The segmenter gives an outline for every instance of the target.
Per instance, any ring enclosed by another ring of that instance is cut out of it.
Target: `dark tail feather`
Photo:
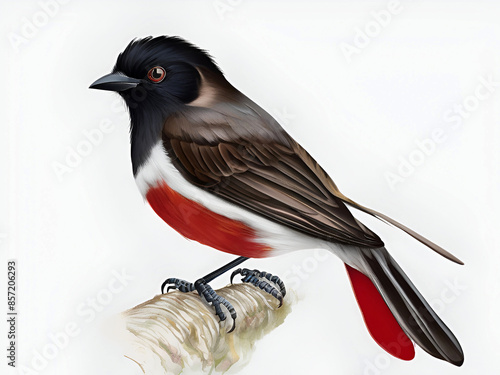
[[[462,366],[464,359],[464,354],[458,341],[453,334],[432,309],[396,262],[384,248],[376,249],[365,249],[360,249],[360,259],[358,258],[356,264],[361,272],[368,276],[382,296],[394,316],[401,327],[412,340],[434,357],[447,361],[457,366]]]

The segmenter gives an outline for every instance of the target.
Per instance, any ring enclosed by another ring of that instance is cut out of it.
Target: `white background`
[[[103,324],[122,311],[153,297],[166,277],[175,276],[193,280],[234,257],[185,240],[166,225],[143,202],[133,180],[129,156],[128,119],[115,93],[87,90],[90,83],[110,71],[118,55],[132,38],[153,35],[179,35],[211,52],[231,83],[271,113],[326,169],[345,194],[408,225],[466,261],[463,267],[453,264],[397,230],[363,215],[358,216],[382,237],[390,251],[462,343],[466,359],[461,369],[435,359],[418,348],[414,361],[402,362],[388,355],[368,336],[342,265],[334,256],[311,250],[271,259],[250,261],[247,265],[282,275],[294,285],[299,300],[285,323],[258,343],[251,361],[240,373],[327,374],[470,374],[499,372],[500,328],[498,212],[500,125],[500,85],[485,99],[473,99],[481,77],[500,81],[500,9],[497,2],[401,1],[385,26],[374,25],[375,15],[389,8],[388,2],[278,1],[217,1],[99,2],[75,0],[59,6],[51,15],[40,15],[43,1],[2,2],[1,20],[2,78],[0,161],[2,180],[0,235],[2,257],[18,259],[18,365],[30,367],[33,357],[51,342],[48,336],[63,331],[68,323],[78,326],[78,335],[48,363],[40,374],[139,374],[139,369],[102,337]],[[110,120],[114,129],[68,172],[59,177],[53,169],[85,140],[84,130],[98,129],[100,122]],[[82,313],[89,298],[95,298],[122,269],[134,279],[92,318]],[[417,143],[429,138],[436,129],[441,129],[447,138],[421,159]],[[387,180],[388,173],[397,173],[403,159],[421,163],[392,187]],[[348,59],[341,47],[344,42],[356,47],[355,37],[366,28],[373,36]],[[444,117],[465,101],[478,108],[467,112],[459,127]],[[213,285],[219,288],[228,282],[224,276]],[[2,286],[5,279],[6,261],[1,264]],[[39,24],[27,35],[27,22]],[[26,37],[16,46],[15,37]],[[2,353],[2,369],[7,367]]]

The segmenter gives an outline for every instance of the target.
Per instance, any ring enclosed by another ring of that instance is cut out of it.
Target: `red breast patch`
[[[270,248],[254,241],[256,237],[254,230],[243,223],[226,217],[211,211],[205,207],[179,194],[162,181],[158,186],[149,189],[146,195],[146,199],[155,212],[169,225],[181,234],[189,239],[194,240],[222,251],[241,256],[256,258],[269,256]]]

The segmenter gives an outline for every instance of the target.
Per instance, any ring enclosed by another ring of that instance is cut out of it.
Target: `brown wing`
[[[249,140],[249,135],[226,122],[229,118],[209,112],[214,117],[203,127],[192,117],[181,116],[169,120],[164,129],[164,146],[177,169],[192,183],[224,199],[269,219],[311,236],[331,241],[368,247],[382,247],[383,243],[380,238],[355,219],[341,200],[331,193],[330,189],[323,182],[326,175],[306,152],[285,133],[264,136],[254,135]],[[219,117],[219,121],[213,121]]]

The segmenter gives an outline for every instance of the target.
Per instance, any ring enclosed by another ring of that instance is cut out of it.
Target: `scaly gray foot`
[[[283,282],[279,277],[263,271],[256,270],[252,270],[245,268],[239,268],[233,272],[230,279],[232,284],[233,279],[237,274],[241,274],[242,278],[242,282],[249,283],[263,290],[274,297],[279,300],[279,306],[280,308],[283,302],[283,298],[286,294],[286,290],[285,286]]]

